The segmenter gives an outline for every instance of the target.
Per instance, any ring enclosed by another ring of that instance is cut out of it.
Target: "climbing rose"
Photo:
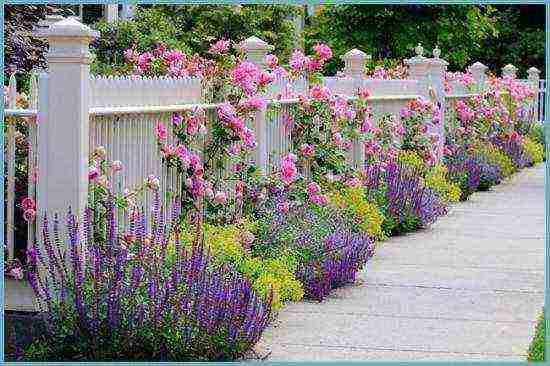
[[[310,92],[313,99],[320,101],[328,99],[330,95],[330,90],[326,87],[325,87],[318,84],[313,87],[312,87]]]
[[[368,98],[372,95],[370,91],[366,88],[362,87],[364,88],[359,88],[358,95],[364,98]]]
[[[300,151],[303,156],[308,157],[313,157],[315,152],[315,149],[313,145],[307,144],[302,144]]]
[[[29,197],[27,197],[23,199],[21,205],[25,210],[31,209],[35,209],[36,205],[35,206],[35,201],[31,198]]]
[[[315,182],[310,182],[307,187],[308,193],[310,195],[315,195],[321,192],[321,187]]]
[[[274,69],[278,64],[278,59],[275,55],[269,54],[265,57],[266,63],[269,68]]]
[[[166,127],[161,121],[157,122],[156,129],[155,129],[157,136],[160,140],[165,140],[167,137],[167,131]]]
[[[225,53],[229,51],[229,47],[230,43],[229,40],[226,40],[222,39],[213,44],[210,48],[208,52],[214,55],[220,55]]]
[[[36,215],[36,211],[33,209],[28,209],[24,211],[23,216],[24,220],[27,222],[32,222],[34,219]]]
[[[319,58],[324,61],[329,60],[332,56],[332,51],[330,47],[325,44],[316,44],[318,45],[314,46],[314,50]]]
[[[121,161],[117,160],[116,160],[112,162],[112,169],[115,171],[121,171],[123,166]]]
[[[291,184],[295,179],[297,174],[297,170],[295,165],[296,157],[293,153],[289,153],[282,158],[281,165],[281,177],[283,181],[287,184]]]
[[[93,166],[89,168],[89,180],[94,181],[99,177],[100,173],[97,167]]]

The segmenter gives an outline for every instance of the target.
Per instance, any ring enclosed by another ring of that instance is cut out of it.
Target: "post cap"
[[[358,49],[352,49],[341,56],[341,59],[346,60],[364,60],[371,59],[371,56],[362,51]]]
[[[435,59],[439,59],[439,58],[441,54],[441,50],[439,49],[437,45],[436,46],[433,50],[433,56]]]
[[[488,69],[488,67],[480,62],[478,61],[471,65],[470,68],[473,71],[478,71],[483,72]]]
[[[516,73],[517,69],[516,67],[510,64],[508,64],[502,68],[502,70],[503,74],[508,75],[513,75]]]
[[[532,67],[527,70],[528,75],[529,74],[540,74],[540,70],[534,67]]]
[[[273,49],[274,47],[266,42],[255,36],[253,36],[246,39],[239,43],[239,48],[244,51],[251,51],[256,50],[269,51]]]
[[[78,21],[76,17],[68,17],[54,23],[49,26],[49,28],[43,29],[38,29],[37,34],[40,37],[48,39],[65,38],[79,38],[91,40],[91,39],[99,37],[99,32],[96,31]]]
[[[415,52],[417,57],[423,57],[424,48],[422,47],[421,43],[418,43],[416,47],[414,49]]]

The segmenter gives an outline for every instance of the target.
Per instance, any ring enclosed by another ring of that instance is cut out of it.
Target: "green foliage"
[[[272,308],[277,311],[287,302],[300,300],[304,294],[303,287],[293,274],[297,264],[295,254],[289,250],[281,250],[276,257],[267,257],[253,256],[249,248],[252,243],[256,241],[253,232],[257,231],[259,227],[258,223],[244,221],[240,224],[228,225],[219,225],[205,224],[203,242],[206,248],[210,250],[214,257],[214,261],[220,268],[224,265],[230,265],[235,269],[249,278],[253,283],[253,288],[267,300],[271,288],[273,291]],[[196,229],[188,226],[184,228],[181,239],[183,244],[190,248],[196,239]]]
[[[152,51],[158,43],[163,43],[169,48],[177,48],[189,53],[198,53],[204,56],[212,43],[217,40],[223,38],[238,42],[252,36],[257,36],[275,47],[273,52],[282,60],[287,59],[295,45],[295,29],[290,17],[297,12],[297,7],[278,5],[245,5],[241,6],[215,5],[161,5],[145,6],[138,6],[134,20],[122,20],[110,25],[102,20],[93,26],[100,31],[101,37],[92,45],[96,58],[92,66],[93,73],[104,74],[126,73],[123,51],[135,45],[138,52]]]
[[[492,70],[499,70],[507,64],[511,63],[518,68],[518,75],[526,75],[526,70],[533,66],[542,70],[541,77],[544,78],[544,39],[545,35],[544,28],[544,5],[492,5],[497,9],[495,26],[499,35],[486,38],[479,48],[473,50],[472,55],[476,60],[480,60]]]
[[[529,347],[527,358],[527,362],[545,362],[545,321],[544,310],[538,320],[536,328],[536,334]]]
[[[455,69],[462,70],[474,61],[471,56],[474,50],[478,49],[486,38],[497,36],[495,8],[490,6],[438,5],[335,5],[326,7],[314,16],[306,30],[306,47],[310,48],[318,41],[326,42],[333,50],[335,57],[328,62],[326,70],[332,75],[343,67],[343,63],[340,59],[341,55],[353,48],[358,48],[371,55],[374,60],[381,59],[398,60],[412,56],[413,50],[417,43],[422,43],[428,51],[437,44],[442,51],[442,57],[449,61],[451,70]]]
[[[530,138],[526,137],[524,141],[523,147],[525,154],[532,157],[533,164],[537,164],[541,163],[544,159],[544,145],[541,144],[530,139]]]
[[[382,225],[385,218],[376,205],[368,201],[364,191],[362,187],[347,187],[340,190],[335,190],[330,197],[330,201],[344,209],[344,211],[351,215],[354,222],[361,231],[365,232],[374,238],[383,239],[384,235],[382,229]]]

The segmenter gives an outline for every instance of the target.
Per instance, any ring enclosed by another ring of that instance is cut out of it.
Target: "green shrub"
[[[529,347],[527,358],[528,362],[543,362],[545,359],[545,317],[543,312],[540,316],[536,328],[536,334]]]

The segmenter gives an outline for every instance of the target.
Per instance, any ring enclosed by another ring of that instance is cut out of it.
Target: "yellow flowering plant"
[[[225,264],[229,264],[235,269],[246,276],[252,281],[253,289],[267,300],[271,288],[272,292],[272,310],[279,310],[286,302],[298,301],[302,299],[304,292],[301,283],[295,278],[296,262],[295,254],[289,250],[282,253],[276,258],[265,258],[253,256],[249,249],[251,245],[256,239],[254,233],[257,229],[257,222],[242,219],[239,223],[228,225],[203,224],[203,232],[202,245],[213,255],[213,262],[220,267]],[[196,234],[197,230],[189,225],[181,226],[181,231],[179,235],[181,245],[190,249],[197,240]],[[168,253],[173,252],[173,244]]]
[[[384,221],[384,217],[377,205],[368,201],[363,188],[359,186],[360,187],[346,187],[342,189],[333,191],[330,195],[330,201],[352,215],[357,223],[360,230],[368,234],[375,239],[383,239],[384,236],[382,228],[382,224]]]

